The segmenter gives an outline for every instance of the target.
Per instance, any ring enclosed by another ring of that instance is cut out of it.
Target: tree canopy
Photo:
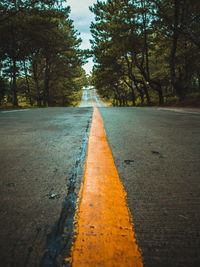
[[[95,14],[95,21],[91,25],[91,31],[93,38],[91,41],[95,64],[93,72],[93,82],[102,96],[106,96],[112,98],[114,103],[118,105],[126,105],[128,101],[135,105],[138,103],[146,103],[150,104],[157,97],[159,103],[163,105],[166,96],[176,96],[181,102],[189,92],[200,91],[200,73],[199,69],[200,49],[199,51],[200,8],[198,0],[172,0],[168,1],[160,0],[109,0],[105,1],[98,1],[89,9]]]
[[[30,1],[24,0],[4,1],[0,2],[0,49],[1,91],[1,100],[6,97],[7,101],[12,101],[16,107],[20,97],[23,98],[32,105],[35,103],[39,106],[60,105],[68,105],[73,98],[73,94],[83,87],[86,74],[82,67],[85,62],[87,57],[86,52],[80,49],[81,40],[78,32],[74,29],[73,22],[69,17],[70,11],[70,7],[63,4],[67,1],[44,0],[42,1],[38,0]],[[9,90],[5,90],[4,84],[9,84]]]

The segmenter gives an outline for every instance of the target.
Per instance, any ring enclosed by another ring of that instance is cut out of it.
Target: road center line
[[[88,147],[88,151],[84,183],[81,201],[78,214],[74,217],[78,217],[78,235],[73,247],[72,258],[72,267],[78,267],[87,266],[94,267],[98,266],[107,267],[121,266],[128,267],[139,267],[143,266],[141,255],[135,237],[132,221],[129,210],[126,203],[126,194],[124,190],[115,166],[111,151],[105,133],[102,119],[96,107],[95,106],[90,133]]]

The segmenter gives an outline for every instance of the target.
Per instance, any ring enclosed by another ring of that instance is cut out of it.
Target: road
[[[92,115],[92,108],[50,108],[46,109],[35,109],[19,111],[0,112],[0,191],[1,199],[0,212],[1,216],[0,225],[1,232],[0,237],[1,242],[0,261],[4,267],[11,266],[39,266],[42,258],[51,242],[51,250],[56,250],[58,254],[60,243],[56,241],[60,236],[59,231],[70,218],[63,218],[63,214],[67,209],[69,203],[65,200],[70,193],[73,198],[78,194],[80,184],[84,154],[87,152],[87,142],[89,127]],[[48,242],[46,236],[51,235]],[[73,186],[76,182],[76,188]]]
[[[134,224],[138,242],[143,254],[146,266],[185,266],[199,266],[200,262],[200,213],[199,209],[200,201],[200,186],[199,182],[200,174],[200,115],[182,112],[176,112],[151,108],[113,108],[109,109],[101,108],[100,112],[103,118],[108,140],[113,154],[118,172],[127,193],[127,199],[130,210],[133,216]]]
[[[100,99],[98,95],[97,94],[95,89],[87,89],[83,91],[82,100],[79,106],[80,107],[95,107],[93,106],[102,107],[106,107],[106,104],[102,101]]]
[[[87,144],[93,111],[93,106],[97,106],[103,120],[106,133],[118,173],[127,194],[127,201],[133,220],[137,242],[141,250],[144,266],[156,267],[163,266],[178,266],[187,267],[200,265],[200,186],[199,182],[200,172],[200,114],[198,110],[178,109],[173,110],[153,108],[107,108],[97,96],[94,90],[89,90],[84,93],[82,102],[79,108],[59,108],[35,109],[0,112],[0,192],[1,196],[0,221],[1,231],[0,235],[1,245],[0,262],[5,266],[64,266],[63,257],[69,254],[71,243],[71,232],[75,205],[83,180],[84,169],[87,150]]]

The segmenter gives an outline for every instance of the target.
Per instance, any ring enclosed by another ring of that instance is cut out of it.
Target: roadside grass
[[[74,93],[73,98],[74,100],[72,102],[69,106],[70,107],[78,107],[80,104],[82,98],[83,90],[81,90],[79,91]]]
[[[171,94],[164,94],[163,99],[164,97],[164,104],[163,102],[162,106],[183,107],[200,107],[200,92],[193,92],[188,94],[187,94],[184,99],[184,100],[181,101],[180,102],[178,97]],[[145,98],[144,104],[141,104],[141,102],[138,98],[136,101],[136,106],[160,106],[158,98],[158,97],[154,92],[150,94],[151,100],[151,105],[148,105],[146,100]]]
[[[200,92],[194,92],[187,94],[184,100],[180,102],[179,101],[178,97],[171,94],[164,94],[164,104],[161,106],[182,107],[194,107],[200,108]],[[19,105],[18,107],[14,107],[12,103],[6,102],[0,105],[0,110],[25,109],[30,108],[38,108],[36,101],[35,103],[34,101],[33,106],[27,103],[25,98],[21,97],[18,98]],[[138,96],[136,100],[136,105],[137,107],[150,106],[160,106],[158,102],[158,97],[156,93],[151,91],[150,95],[151,99],[151,105],[147,104],[146,98],[145,97],[144,102],[142,105],[140,98]],[[81,91],[76,92],[70,97],[69,101],[70,103],[66,106],[69,107],[78,107],[80,103],[82,98],[83,90],[79,90]],[[107,98],[100,96],[99,97],[108,107],[112,107],[114,102],[112,98]],[[127,106],[131,107],[132,103],[129,99],[127,102]],[[63,106],[58,104],[57,104],[56,106]]]
[[[186,98],[180,102],[177,96],[175,96],[171,94],[164,94],[164,102],[162,106],[181,107],[195,107],[199,108],[200,106],[200,92],[193,92],[188,94],[184,97]],[[138,97],[137,96],[136,103],[136,107],[155,106],[160,106],[159,103],[158,95],[154,92],[150,92],[151,102],[150,106],[147,102],[146,98],[144,96],[144,103],[142,103],[140,98]],[[100,98],[103,102],[107,104],[108,108],[109,107],[113,106],[113,102],[114,102],[112,98],[104,98],[100,96]],[[127,102],[127,106],[130,107],[132,106],[132,101],[128,100]]]
[[[98,95],[101,101],[103,101],[108,107],[112,107],[113,106],[112,102],[113,104],[113,99],[111,98],[102,97],[101,95]]]
[[[7,110],[20,109],[37,108],[38,108],[37,103],[38,102],[34,102],[32,106],[28,103],[27,103],[25,98],[21,97],[19,97],[18,100],[18,106],[13,106],[13,104],[9,102],[5,102],[0,105],[0,110]],[[66,106],[69,107],[78,107],[81,101],[82,95],[83,94],[83,90],[81,90],[79,91],[74,93],[69,99],[70,103]],[[51,107],[56,107],[63,106],[58,104],[55,106],[48,106]]]
[[[30,106],[32,105],[25,103],[27,102],[19,102],[19,105],[17,106],[13,106],[13,104],[8,102],[6,103],[2,103],[4,104],[0,105],[0,110],[7,110],[20,109],[35,108],[38,106]]]
[[[0,105],[0,110],[13,109],[14,108],[12,104],[10,103],[4,103]]]
[[[165,100],[164,106],[185,107],[200,107],[200,92],[193,92],[188,94],[187,94],[184,99],[185,100],[180,101],[179,102],[178,97],[174,96],[165,96],[164,100]]]
[[[112,107],[113,105],[111,99],[102,99],[104,98],[100,99],[109,107]]]

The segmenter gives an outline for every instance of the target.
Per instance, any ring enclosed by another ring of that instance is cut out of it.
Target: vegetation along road
[[[97,0],[14,0],[2,0],[0,4],[0,230],[0,266],[5,267],[151,267],[200,267],[200,262],[200,94],[200,0]]]
[[[1,210],[0,233],[1,245],[0,262],[5,266],[70,266],[72,261],[72,266],[115,266],[116,259],[119,266],[198,266],[200,262],[200,228],[199,224],[200,216],[199,208],[200,200],[199,188],[200,158],[200,111],[187,109],[129,108],[91,107],[91,101],[94,106],[102,105],[94,90],[87,90],[83,95],[87,94],[88,108],[85,97],[79,108],[55,108],[0,111],[0,142]],[[83,262],[77,252],[81,247]],[[125,237],[125,242],[118,240],[119,236]],[[72,248],[73,239],[77,240]],[[133,218],[133,229],[130,223]],[[107,134],[105,138],[103,126]],[[87,149],[88,137],[90,145]],[[127,248],[127,242],[131,242]],[[81,261],[77,263],[77,257]],[[89,259],[93,259],[92,265]],[[79,241],[82,234],[83,238]]]

